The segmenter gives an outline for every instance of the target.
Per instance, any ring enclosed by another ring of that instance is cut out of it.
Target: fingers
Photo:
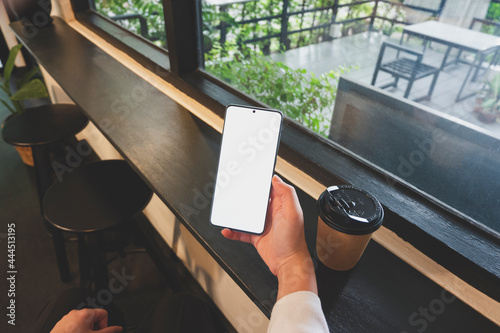
[[[295,192],[295,188],[293,186],[289,185],[282,180],[278,175],[274,175],[273,180],[273,187],[275,190],[275,196],[278,196],[286,200],[288,204],[289,203],[296,205],[300,207],[299,200],[297,196],[297,192]]]
[[[93,319],[94,323],[94,327],[98,329],[102,329],[107,327],[108,317],[107,311],[103,309],[97,308],[92,310],[94,311],[94,317]]]
[[[226,228],[221,231],[221,233],[225,238],[233,240],[238,240],[235,237],[235,235],[233,231],[229,229]]]
[[[271,201],[272,201],[281,196],[281,194],[283,191],[283,186],[287,186],[279,176],[275,174],[272,179],[272,185],[271,196]]]
[[[119,333],[123,331],[123,328],[118,326],[107,327],[107,318],[108,318],[106,310],[97,308],[98,309],[92,309],[72,310],[59,321],[54,327],[51,332],[52,333],[84,332],[95,332],[94,331],[105,333]]]
[[[119,326],[111,326],[106,328],[98,330],[97,332],[104,333],[119,333],[123,332],[123,328]]]
[[[271,194],[271,199],[274,200],[277,198],[281,198],[281,204],[289,208],[294,208],[298,212],[302,212],[298,198],[295,190],[293,186],[286,184],[278,175],[274,175],[272,183],[273,183],[273,190]]]
[[[226,228],[221,231],[222,235],[226,238],[232,240],[241,241],[247,243],[252,243],[252,235],[240,232],[237,232]]]
[[[272,182],[273,187],[279,195],[283,194],[287,192],[295,192],[295,190],[292,186],[285,183],[279,176],[275,174],[273,177]]]

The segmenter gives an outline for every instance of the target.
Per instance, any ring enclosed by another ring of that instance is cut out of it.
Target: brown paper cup
[[[329,268],[339,271],[351,270],[357,263],[361,257],[371,237],[372,233],[364,235],[351,235],[340,232],[327,225],[318,217],[318,226],[316,246],[317,256],[319,260]]]
[[[318,259],[329,268],[340,271],[352,269],[360,259],[374,231],[380,227],[383,221],[383,208],[376,198],[365,191],[353,186],[346,185],[330,186],[318,199],[317,208],[319,214],[316,245],[316,254]]]

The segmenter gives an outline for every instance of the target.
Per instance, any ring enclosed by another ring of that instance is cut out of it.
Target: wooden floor
[[[351,66],[351,71],[345,75],[370,85],[381,44],[389,38],[376,32],[367,32],[346,37],[295,49],[279,54],[275,54],[271,56],[274,60],[282,62],[294,69],[303,68],[313,73],[317,76],[341,66]],[[473,110],[475,98],[471,97],[457,103],[455,100],[462,84],[469,69],[468,65],[460,63],[447,66],[439,75],[437,83],[430,101],[421,101],[420,103],[434,109],[456,117],[482,128],[495,137],[500,138],[500,123],[486,124],[478,120]],[[424,63],[437,67],[441,64],[445,50],[441,45],[434,43],[425,51]],[[426,95],[432,80],[432,76],[414,82],[409,98],[416,99]],[[462,96],[478,90],[481,86],[482,79],[478,78],[477,82],[468,82]],[[388,88],[387,90],[402,98],[407,84],[406,80],[400,80],[399,86],[395,88]],[[380,71],[376,84],[378,86],[391,81],[391,76]],[[421,41],[415,37],[405,43],[417,50],[422,50]],[[395,52],[387,52],[383,60],[387,60],[395,56]],[[399,43],[399,36],[393,34],[391,41]],[[454,49],[447,60],[451,60],[456,53]]]

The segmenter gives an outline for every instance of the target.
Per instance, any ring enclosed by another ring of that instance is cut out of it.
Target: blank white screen
[[[282,118],[282,113],[275,111],[254,109],[234,106],[229,106],[226,112],[223,135],[211,215],[211,223],[217,226],[258,234],[263,232],[264,228],[269,196],[280,134]]]

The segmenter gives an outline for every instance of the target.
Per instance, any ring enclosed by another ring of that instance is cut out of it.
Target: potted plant
[[[36,98],[43,98],[48,97],[48,92],[43,82],[34,76],[39,72],[39,68],[36,67],[29,71],[20,79],[16,83],[17,90],[14,91],[11,80],[15,62],[15,60],[22,46],[21,43],[12,48],[7,61],[4,67],[3,75],[0,75],[0,89],[3,90],[4,94],[0,95],[0,101],[12,114],[6,118],[5,122],[14,115],[19,114],[25,111],[24,100]],[[33,161],[31,148],[27,147],[15,147],[19,153],[25,164],[33,166]]]
[[[499,74],[491,75],[491,79],[487,80],[484,84],[482,89],[477,93],[476,98],[476,104],[473,110],[477,113],[478,119],[484,122],[489,123],[500,120],[500,72]]]

